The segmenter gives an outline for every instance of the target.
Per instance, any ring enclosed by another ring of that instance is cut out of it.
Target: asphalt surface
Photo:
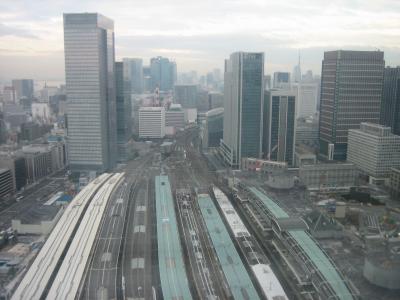
[[[149,222],[149,233],[135,233],[135,226],[143,223],[152,210],[151,203],[149,209],[143,213],[137,211],[138,206],[145,206],[148,200],[149,189],[151,192],[150,176],[154,153],[152,151],[145,155],[129,162],[121,171],[125,171],[125,180],[113,193],[109,202],[102,220],[102,224],[97,236],[92,252],[92,256],[81,288],[80,299],[138,299],[143,298],[140,293],[146,291],[148,296],[152,294],[151,257],[151,251],[146,251],[146,247],[151,247],[151,222]],[[136,270],[132,264],[138,256],[144,256],[146,262],[144,270]]]
[[[64,191],[65,185],[67,180],[64,176],[64,171],[56,174],[52,176],[45,178],[36,184],[32,186],[25,190],[21,193],[22,199],[17,202],[13,201],[8,207],[4,208],[0,211],[0,230],[4,230],[11,227],[11,221],[19,216],[23,212],[28,211],[39,204],[43,204],[48,200],[55,194],[60,191]]]
[[[137,183],[130,208],[128,214],[128,224],[126,233],[125,244],[123,255],[122,267],[124,299],[151,299],[152,295],[152,258],[150,249],[152,249],[152,240],[151,236],[153,231],[153,227],[154,191],[151,187],[151,180],[148,175],[148,171],[145,171],[142,178]]]

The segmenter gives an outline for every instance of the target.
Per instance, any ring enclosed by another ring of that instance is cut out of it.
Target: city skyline
[[[374,50],[378,48],[385,52],[385,59],[388,65],[395,66],[400,64],[400,48],[396,43],[399,37],[399,3],[390,0],[382,1],[364,1],[362,5],[355,1],[335,1],[328,5],[315,1],[291,1],[283,3],[265,3],[261,1],[242,2],[222,1],[215,3],[208,1],[197,2],[176,0],[171,2],[149,1],[145,3],[134,3],[127,1],[114,1],[110,3],[103,1],[94,1],[59,3],[45,2],[40,5],[29,3],[28,1],[0,3],[0,70],[8,70],[0,73],[0,80],[9,80],[13,78],[33,77],[44,80],[64,80],[62,13],[87,11],[103,13],[115,21],[116,43],[116,56],[118,60],[124,57],[141,57],[147,65],[150,58],[160,55],[175,60],[178,65],[178,72],[196,70],[200,73],[204,73],[216,67],[223,70],[223,59],[234,51],[261,51],[266,53],[266,73],[270,74],[276,71],[290,71],[297,62],[299,49],[301,54],[303,70],[311,69],[317,74],[321,73],[320,66],[324,51],[335,49]]]

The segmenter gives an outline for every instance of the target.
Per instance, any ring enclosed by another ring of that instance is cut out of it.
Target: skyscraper
[[[197,102],[198,92],[197,85],[175,85],[174,88],[174,103],[176,103],[181,104],[183,108],[196,108]]]
[[[117,123],[116,121],[117,129],[117,162],[123,162],[127,160],[127,144],[131,135],[131,109],[130,92],[127,91],[125,87],[124,73],[125,63],[121,62],[116,62],[115,65],[116,96],[116,113]]]
[[[265,93],[265,106],[264,110],[266,114],[264,118],[265,125],[264,130],[263,144],[266,158],[272,160],[286,162],[290,165],[293,165],[294,161],[294,157],[296,118],[296,93],[288,90],[274,90]]]
[[[33,80],[31,79],[13,79],[12,81],[12,85],[15,91],[16,95],[16,99],[17,101],[23,97],[30,98],[34,97],[34,87]]]
[[[380,51],[349,51],[340,50],[325,52],[322,64],[321,95],[319,132],[320,140],[320,156],[325,159],[334,160],[346,160],[348,129],[358,129],[361,122],[379,123],[383,79],[384,63],[384,54]]]
[[[150,69],[152,85],[153,90],[157,88],[164,91],[172,90],[174,85],[176,82],[177,76],[176,63],[171,61],[167,58],[161,57],[159,56],[150,60]]]
[[[316,113],[317,109],[318,93],[318,83],[308,82],[300,82],[296,84],[297,86],[297,117],[307,117],[312,116]]]
[[[383,93],[382,97],[381,114],[381,124],[386,126],[391,127],[393,133],[400,136],[400,67],[393,68],[387,67],[384,71]]]
[[[264,91],[263,89],[264,67],[264,53],[237,52],[230,55],[230,58],[225,61],[224,94],[224,130],[220,148],[225,162],[232,167],[236,168],[241,166],[241,159],[245,157],[260,158],[262,149],[261,145],[262,143],[263,121],[262,123]]]
[[[143,60],[138,58],[123,58],[123,63],[125,86],[125,88],[129,90],[130,94],[135,93],[139,94],[143,92],[144,83],[143,80]]]
[[[73,13],[64,15],[64,41],[66,82],[68,113],[68,143],[70,167],[74,171],[96,171],[101,172],[114,166],[116,158],[116,102],[114,68],[115,57],[114,50],[114,24],[112,20],[96,13]]]

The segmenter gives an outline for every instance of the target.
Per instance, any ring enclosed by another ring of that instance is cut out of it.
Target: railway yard
[[[260,187],[244,181],[234,189],[229,188],[199,150],[200,144],[197,128],[191,128],[177,134],[174,148],[168,156],[161,152],[159,146],[155,145],[144,155],[126,164],[117,173],[101,175],[78,194],[66,210],[17,288],[12,299],[233,299],[271,299],[275,300],[296,299],[360,299],[360,293],[308,231],[307,225],[300,217],[293,215],[271,197]]]

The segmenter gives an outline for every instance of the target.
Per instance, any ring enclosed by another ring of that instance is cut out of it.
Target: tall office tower
[[[264,53],[234,52],[225,62],[224,89],[224,129],[220,149],[225,162],[233,168],[240,168],[242,158],[249,157],[260,158],[262,149],[263,115],[263,108],[264,90],[263,86],[264,70]]]
[[[70,168],[74,171],[96,171],[101,172],[111,168],[115,165],[116,155],[116,102],[114,68],[115,64],[114,41],[114,24],[112,20],[96,13],[73,13],[64,15],[64,41],[68,120],[68,144]]]
[[[197,85],[175,85],[174,88],[174,103],[176,103],[181,104],[183,108],[196,108],[198,92]]]
[[[172,90],[174,85],[176,82],[177,77],[176,62],[170,62],[168,58],[160,57],[150,59],[150,68],[152,84],[152,90],[158,88],[163,91]]]
[[[290,73],[288,72],[274,72],[273,77],[273,88],[282,88],[286,89],[290,87]]]
[[[127,160],[127,144],[129,140],[132,126],[131,121],[131,109],[130,92],[127,92],[125,87],[124,72],[125,63],[121,62],[116,62],[115,65],[116,96],[116,112],[117,122],[116,121],[117,128],[117,162],[123,162]]]
[[[400,136],[400,67],[393,68],[387,67],[384,71],[383,93],[382,97],[381,114],[380,118],[381,120],[381,124],[386,126],[391,127],[393,133]]]
[[[144,80],[143,75],[143,63],[142,59],[136,58],[123,58],[123,65],[124,73],[125,87],[129,90],[130,94],[134,93],[135,94],[139,94],[143,92],[144,83],[143,80]]]
[[[31,79],[13,79],[12,81],[12,85],[15,91],[16,95],[17,101],[23,97],[30,98],[34,97],[34,87],[33,80]]]
[[[303,118],[315,115],[317,110],[318,92],[318,83],[308,82],[299,82],[297,85],[298,98],[297,105],[297,118]]]
[[[358,129],[361,122],[379,123],[383,80],[384,64],[384,53],[379,51],[350,51],[339,50],[324,52],[324,59],[322,64],[321,94],[319,131],[320,139],[320,157],[324,159],[333,160],[346,160],[348,129]]]
[[[287,162],[291,166],[294,164],[295,144],[296,112],[296,93],[288,90],[273,90],[270,92],[265,92],[265,110],[264,123],[265,121],[263,140],[264,150],[266,158],[275,161]]]

